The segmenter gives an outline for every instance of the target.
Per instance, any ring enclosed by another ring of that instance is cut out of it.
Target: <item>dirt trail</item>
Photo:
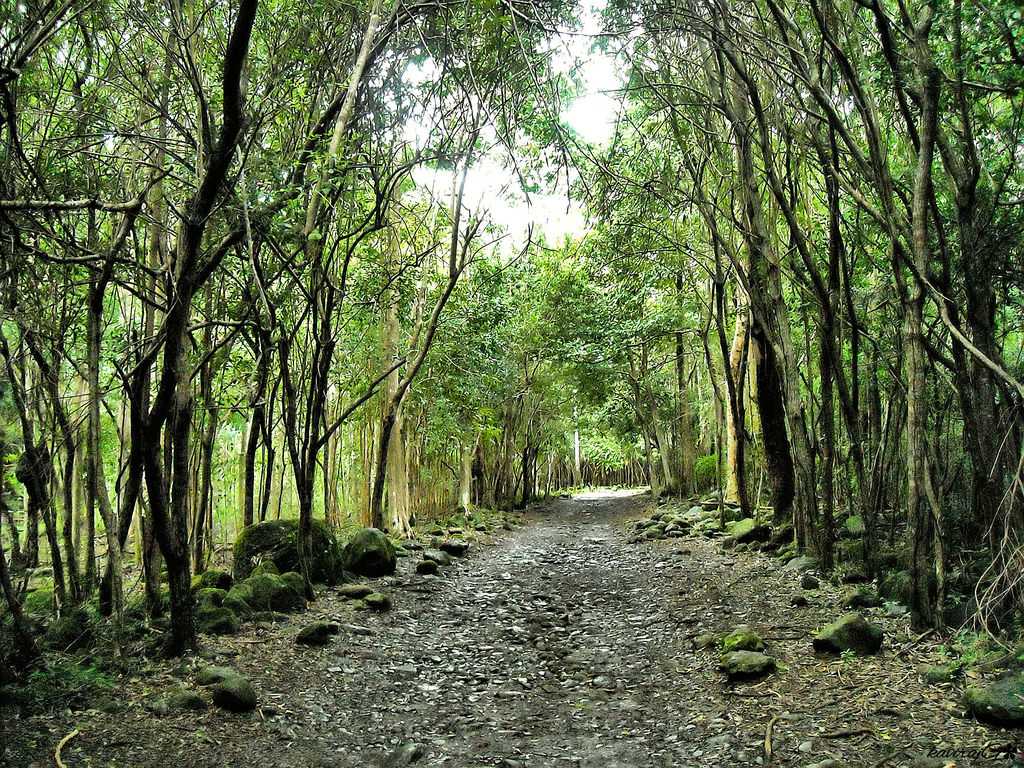
[[[415,577],[408,562],[393,583],[395,609],[382,617],[346,614],[339,598],[326,594],[311,611],[278,628],[247,628],[239,637],[210,642],[211,656],[236,666],[255,682],[265,712],[240,717],[216,711],[157,717],[136,704],[119,713],[79,712],[52,726],[53,743],[72,726],[82,731],[64,752],[68,766],[243,766],[313,768],[409,764],[432,766],[552,766],[620,768],[765,764],[765,737],[771,723],[772,765],[808,766],[835,756],[854,766],[944,765],[912,759],[946,749],[956,754],[957,766],[1010,765],[1009,760],[971,755],[986,746],[1005,744],[1012,736],[958,718],[959,707],[949,689],[922,686],[914,672],[913,652],[895,655],[912,637],[901,619],[877,618],[887,630],[885,651],[873,660],[822,659],[810,651],[809,634],[837,613],[834,591],[810,592],[808,609],[788,606],[800,578],[758,555],[722,553],[711,541],[682,539],[629,545],[622,521],[638,514],[647,497],[605,492],[554,502],[530,516],[530,524],[487,547],[475,546],[468,557],[435,577]],[[743,621],[760,630],[783,669],[762,683],[731,686],[722,681],[713,651],[694,649],[693,638],[706,631],[722,632]],[[319,614],[346,623],[340,639],[326,649],[298,650],[293,642],[296,631]],[[194,667],[187,664],[126,685],[161,687],[175,675],[188,679]]]

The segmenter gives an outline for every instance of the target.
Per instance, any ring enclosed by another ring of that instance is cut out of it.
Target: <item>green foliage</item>
[[[17,690],[17,698],[24,708],[32,712],[39,712],[62,708],[80,708],[96,705],[96,699],[114,688],[115,680],[107,673],[92,665],[69,658],[58,657],[47,660],[46,665],[30,672],[24,685]]]
[[[694,467],[694,482],[695,490],[699,493],[705,493],[718,488],[718,457],[716,453],[704,456],[697,457]]]

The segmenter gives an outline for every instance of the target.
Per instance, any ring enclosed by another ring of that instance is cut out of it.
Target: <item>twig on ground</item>
[[[54,758],[57,768],[68,768],[62,760],[61,754],[62,750],[66,745],[69,742],[79,734],[79,730],[76,728],[61,739],[58,743],[55,749]]]
[[[773,745],[772,740],[775,723],[779,720],[780,716],[775,714],[769,721],[766,728],[764,743],[765,759],[766,762],[770,761],[773,755]]]

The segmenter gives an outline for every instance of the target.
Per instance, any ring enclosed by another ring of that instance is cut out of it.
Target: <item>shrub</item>
[[[717,472],[718,457],[716,453],[697,458],[694,467],[694,487],[697,493],[701,494],[709,492],[716,489],[718,485]]]

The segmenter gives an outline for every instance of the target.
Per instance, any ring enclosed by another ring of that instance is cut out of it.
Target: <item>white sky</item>
[[[559,187],[525,195],[513,170],[504,166],[500,153],[494,152],[478,161],[467,175],[464,203],[472,212],[487,211],[490,220],[508,233],[503,246],[512,250],[521,245],[532,223],[535,236],[542,231],[549,245],[559,245],[567,236],[580,237],[588,228],[582,206],[568,199],[564,174],[560,176]],[[622,79],[613,60],[604,54],[590,50],[594,35],[602,29],[599,16],[604,0],[597,0],[597,4],[586,9],[581,18],[581,29],[551,41],[554,66],[562,74],[575,70],[582,81],[581,92],[559,116],[585,142],[604,147],[612,137],[620,104],[614,92],[622,86]],[[432,186],[434,196],[441,200],[448,199],[452,185],[452,172],[421,167],[414,170],[413,179],[426,193]],[[430,127],[418,122],[408,125],[407,134],[409,140],[418,143],[426,138],[422,132]],[[428,66],[408,73],[407,78],[411,83],[423,82],[433,75]]]

